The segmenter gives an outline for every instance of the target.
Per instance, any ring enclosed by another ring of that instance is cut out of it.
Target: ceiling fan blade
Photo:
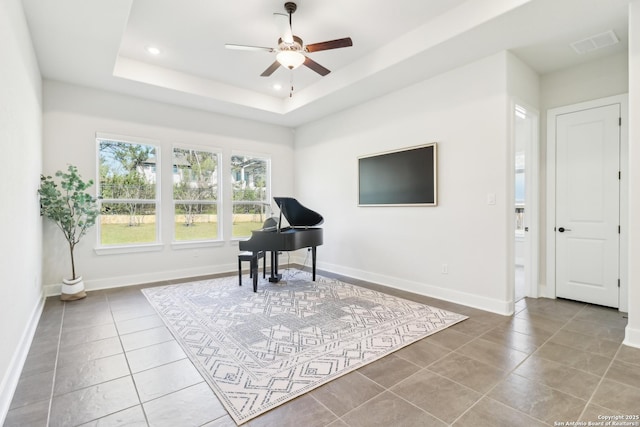
[[[274,19],[276,23],[280,37],[282,41],[288,44],[293,44],[294,40],[290,23],[290,17],[288,14],[274,13]]]
[[[263,77],[268,77],[276,70],[280,67],[280,63],[277,61],[276,61],[268,67],[261,75]]]
[[[310,58],[309,57],[305,57],[304,65],[322,76],[326,76],[331,71],[321,65]]]
[[[265,47],[253,46],[243,45],[229,44],[225,44],[225,48],[234,50],[255,51],[263,51],[268,52],[270,53],[275,51],[275,49],[273,48]]]
[[[307,52],[314,52],[338,48],[349,47],[353,45],[351,38],[347,37],[348,38],[344,38],[328,41],[306,45],[304,50]]]

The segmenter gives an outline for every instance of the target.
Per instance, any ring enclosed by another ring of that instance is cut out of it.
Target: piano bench
[[[244,251],[239,253],[238,258],[238,266],[239,282],[239,286],[242,286],[242,262],[247,260],[250,264],[249,269],[249,277],[252,279],[254,267],[257,273],[258,267],[258,261],[261,257],[263,260],[263,278],[267,277],[266,276],[266,259],[264,251],[260,251],[254,254],[254,252],[250,251]]]

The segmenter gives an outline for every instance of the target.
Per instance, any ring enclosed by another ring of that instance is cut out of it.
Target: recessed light
[[[282,85],[278,83],[274,83],[276,84],[273,84],[272,88],[277,91],[281,90],[282,89]]]
[[[158,47],[154,46],[148,46],[144,49],[150,54],[156,56],[160,54],[161,52],[161,51]]]

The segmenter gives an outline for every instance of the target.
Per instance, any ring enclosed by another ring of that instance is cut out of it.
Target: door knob
[[[571,231],[571,229],[567,229],[563,227],[559,227],[558,230],[558,231],[562,233],[566,231]]]

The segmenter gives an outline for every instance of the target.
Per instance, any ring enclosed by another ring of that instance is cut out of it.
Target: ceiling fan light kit
[[[328,75],[331,71],[319,64],[303,53],[307,53],[346,47],[349,47],[353,45],[351,38],[343,38],[324,42],[305,45],[300,37],[293,35],[291,26],[292,14],[297,10],[297,5],[292,2],[286,2],[284,6],[288,14],[274,13],[275,22],[280,32],[280,36],[277,48],[273,48],[231,44],[226,44],[225,47],[229,49],[257,51],[262,51],[270,53],[276,52],[276,61],[271,64],[260,76],[267,77],[271,75],[281,66],[292,70],[304,65],[322,76]]]
[[[291,50],[286,50],[278,53],[276,56],[277,61],[283,66],[291,70],[295,69],[304,63],[305,59],[304,55],[297,51]]]
[[[303,44],[302,39],[296,36],[292,36],[290,44],[281,38],[277,41],[279,42],[278,47],[279,52],[277,53],[276,58],[277,62],[283,66],[291,70],[297,68],[305,62],[305,56],[301,53]]]

